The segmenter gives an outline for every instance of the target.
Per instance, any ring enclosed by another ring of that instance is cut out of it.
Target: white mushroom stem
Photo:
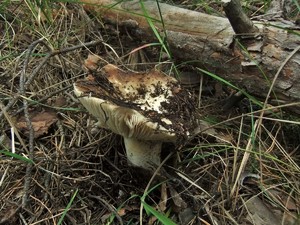
[[[130,163],[134,166],[144,168],[148,170],[154,170],[160,165],[161,161],[161,152],[162,142],[156,141],[150,141],[140,140],[133,138],[125,138],[124,136],[124,140],[126,151],[127,157]]]

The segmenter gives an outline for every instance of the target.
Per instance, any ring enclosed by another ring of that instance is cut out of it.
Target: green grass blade
[[[156,28],[153,22],[148,13],[147,8],[146,10],[144,3],[143,5],[143,1],[140,1],[141,7],[142,9],[146,19],[148,23],[154,34],[163,48],[166,53],[167,53],[169,59],[170,58],[171,60],[171,56],[170,52],[167,47],[164,40],[163,39]],[[160,22],[162,23],[161,20]]]
[[[0,154],[3,154],[7,156],[12,157],[19,160],[24,161],[24,162],[34,164],[34,162],[30,159],[14,153],[4,150],[0,150]]]
[[[214,74],[202,69],[198,68],[196,69],[199,70],[199,71],[208,75],[222,83],[236,90],[240,91],[250,100],[255,104],[261,107],[263,107],[263,104],[257,100],[252,96],[248,94],[248,93],[232,84],[228,81]]]
[[[143,206],[147,213],[147,214],[151,214],[157,218],[162,224],[167,225],[176,225],[176,223],[175,223],[170,219],[164,215],[164,214],[157,211],[149,205],[146,202],[142,201]]]
[[[67,213],[69,209],[70,209],[73,202],[78,192],[78,189],[76,189],[76,190],[68,204],[59,220],[57,224],[57,225],[61,225],[63,221],[63,220]]]
[[[143,207],[148,215],[151,214],[157,218],[162,224],[167,225],[176,225],[175,223],[164,214],[155,210],[155,209],[146,203],[145,200],[146,198],[149,194],[150,193],[162,184],[163,183],[159,183],[157,184],[148,190],[145,190],[144,195],[140,197],[141,201],[141,203]]]
[[[297,0],[293,0],[294,4],[296,5],[299,12],[300,12],[300,5],[298,1]]]
[[[128,201],[129,201],[134,198],[138,198],[140,196],[136,195],[133,195],[130,197],[121,204],[117,209],[118,212]],[[116,218],[116,214],[114,212],[109,218],[106,224],[107,225],[115,224],[114,223],[114,219]]]

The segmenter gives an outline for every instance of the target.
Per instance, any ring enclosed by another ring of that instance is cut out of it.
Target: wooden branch
[[[255,33],[259,31],[257,27],[255,27],[252,21],[251,21],[243,10],[239,0],[233,0],[227,1],[229,0],[223,0],[224,4],[224,10],[229,21],[230,21],[231,25],[234,30],[236,34],[244,34]]]
[[[254,22],[255,26],[259,29],[257,33],[248,37],[236,35],[227,18],[217,17],[161,3],[159,4],[162,17],[161,18],[155,1],[143,1],[145,12],[137,0],[117,3],[113,0],[83,0],[86,4],[87,9],[97,12],[104,19],[109,20],[120,25],[128,25],[132,28],[139,31],[143,38],[157,41],[144,15],[148,15],[162,36],[164,35],[161,19],[164,21],[164,28],[167,35],[167,39],[173,55],[177,60],[183,61],[187,61],[191,60],[196,61],[195,65],[216,74],[221,77],[244,89],[251,94],[264,98],[268,95],[268,91],[274,78],[280,67],[287,58],[289,58],[277,77],[273,90],[273,94],[269,99],[270,103],[287,104],[295,101],[300,102],[300,52],[296,51],[291,55],[292,51],[296,49],[300,44],[299,31],[299,27],[294,26],[290,23],[276,22],[269,24],[264,24],[261,22]],[[300,104],[290,108],[291,110],[300,114]]]

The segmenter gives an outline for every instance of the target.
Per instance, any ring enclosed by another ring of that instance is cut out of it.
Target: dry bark
[[[264,98],[267,96],[273,79],[276,79],[269,102],[277,104],[287,104],[293,102],[300,102],[300,51],[298,51],[300,47],[300,28],[290,22],[281,20],[280,22],[265,23],[261,21],[254,21],[254,25],[259,29],[256,33],[254,28],[250,33],[236,34],[232,28],[227,18],[223,18],[205,14],[169,5],[163,3],[159,3],[161,13],[164,24],[162,24],[156,1],[144,1],[144,10],[139,1],[126,1],[117,4],[115,0],[82,0],[87,3],[86,8],[98,12],[101,17],[119,24],[120,25],[129,25],[136,30],[142,37],[156,39],[153,34],[144,15],[148,15],[162,35],[164,35],[163,30],[167,35],[167,39],[172,53],[176,59],[184,61],[192,60],[197,61],[196,65],[201,68],[216,74],[221,77],[244,89],[249,93]],[[300,113],[300,104],[288,108],[295,112]]]

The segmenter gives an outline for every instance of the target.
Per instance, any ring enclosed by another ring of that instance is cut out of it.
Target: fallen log
[[[197,61],[194,65],[217,75],[252,94],[263,99],[268,98],[268,102],[274,104],[289,104],[294,102],[299,103],[288,108],[300,115],[300,27],[288,21],[270,22],[254,21],[255,26],[258,28],[256,32],[236,34],[232,28],[227,18],[218,17],[197,12],[162,3],[159,3],[159,9],[156,1],[143,1],[143,4],[136,0],[132,1],[117,2],[113,0],[82,0],[86,5],[87,9],[99,13],[98,15],[107,20],[112,21],[119,25],[127,25],[134,29],[138,30],[138,33],[146,38],[156,39],[148,23],[147,18],[151,20],[163,37],[166,33],[167,40],[173,56],[177,59],[183,61]],[[272,82],[274,82],[271,95],[268,95]]]

